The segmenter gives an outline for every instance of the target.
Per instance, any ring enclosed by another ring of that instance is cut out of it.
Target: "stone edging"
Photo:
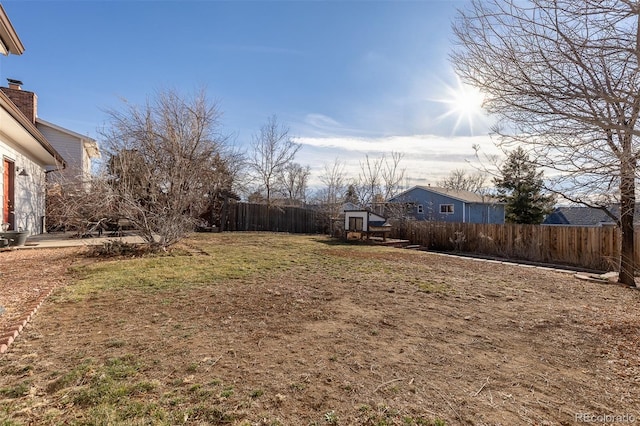
[[[36,303],[33,303],[30,312],[25,316],[23,320],[14,325],[10,326],[7,331],[2,331],[2,335],[0,335],[0,354],[6,353],[10,346],[20,334],[24,328],[31,320],[43,303],[53,292],[57,286],[53,285],[37,298]]]

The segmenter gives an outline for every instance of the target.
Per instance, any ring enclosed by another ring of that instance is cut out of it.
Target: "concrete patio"
[[[144,241],[140,237],[131,235],[115,236],[104,235],[99,237],[79,238],[76,233],[70,232],[61,232],[57,233],[48,233],[29,236],[24,246],[10,246],[3,249],[16,249],[21,250],[25,249],[54,248],[100,245],[108,241],[120,241],[130,243],[141,243]]]

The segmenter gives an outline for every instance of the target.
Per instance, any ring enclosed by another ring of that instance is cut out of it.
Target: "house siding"
[[[9,160],[14,163],[16,171],[14,179],[14,192],[15,230],[27,231],[31,234],[38,234],[43,232],[43,224],[45,212],[45,173],[43,167],[30,159],[22,152],[17,149],[4,137],[0,137],[0,160],[5,159]],[[1,195],[5,193],[4,180],[0,178],[0,212],[4,209],[4,199]],[[4,175],[4,162],[0,161],[0,176]],[[24,169],[29,176],[19,176],[17,171]],[[0,222],[3,216],[0,214]]]
[[[417,220],[439,221],[446,222],[463,222],[464,213],[464,203],[458,200],[455,200],[440,194],[429,192],[417,187],[414,191],[396,199],[393,201],[400,202],[410,202],[414,203],[413,209],[407,213]],[[454,212],[451,214],[440,214],[440,206],[444,204],[452,204],[454,207]],[[418,213],[419,204],[423,206],[422,213]]]
[[[497,224],[504,223],[504,206],[499,204],[492,205],[488,204],[470,203],[466,205],[467,210],[466,219],[466,223],[490,223]]]
[[[504,204],[488,203],[467,202],[436,192],[427,190],[420,187],[416,187],[405,193],[391,199],[390,202],[397,203],[413,203],[413,208],[407,212],[407,216],[417,220],[436,221],[440,222],[475,223],[489,223],[500,224],[504,223]],[[454,209],[453,213],[445,214],[440,212],[440,205],[451,204]],[[420,204],[422,207],[423,213],[418,213]]]
[[[42,125],[37,125],[38,129],[47,139],[58,153],[65,159],[67,166],[60,174],[65,178],[70,179],[81,178],[89,174],[90,161],[86,161],[87,154],[83,148],[82,141],[55,129]]]
[[[37,114],[37,96],[32,92],[21,91],[17,80],[9,80],[10,88],[0,88],[0,161],[0,174],[2,178],[0,197],[0,210],[3,214],[0,219],[4,218],[5,192],[9,192],[4,186],[5,159],[13,172],[6,175],[13,190],[13,225],[12,229],[26,231],[32,234],[42,233],[44,228],[45,212],[45,199],[46,167],[57,163],[64,164],[64,160],[35,126]],[[2,7],[0,7],[0,42],[3,46],[4,54],[11,53],[20,56],[24,51],[24,47]]]

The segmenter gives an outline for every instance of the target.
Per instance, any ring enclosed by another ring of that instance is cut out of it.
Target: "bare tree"
[[[278,185],[283,172],[286,166],[293,162],[296,154],[302,146],[294,142],[289,135],[289,130],[286,126],[279,124],[276,116],[271,116],[265,125],[263,125],[258,135],[254,135],[248,160],[247,165],[257,180],[264,189],[266,202],[270,205],[272,196],[278,189]]]
[[[606,209],[612,201],[620,203],[620,217],[608,210],[621,229],[622,243],[619,282],[635,286],[634,235],[633,227],[637,166],[639,154],[640,76],[640,3],[629,0],[587,0],[578,2],[571,0],[472,0],[468,10],[460,11],[453,27],[459,45],[451,55],[452,64],[463,81],[480,89],[486,94],[485,108],[499,120],[496,130],[501,144],[516,143],[527,148],[532,160],[553,174],[555,190],[570,200]]]
[[[105,197],[104,191],[101,190],[101,186],[98,181],[90,188],[89,184],[94,184],[93,180],[88,179],[84,180],[70,179],[63,175],[59,175],[56,179],[47,183],[46,201],[47,223],[47,231],[75,231],[78,237],[88,236],[96,231],[100,233],[106,226],[106,222],[114,217],[109,201],[109,197]]]
[[[371,207],[379,213],[383,213],[385,201],[397,194],[401,188],[405,173],[405,169],[401,168],[400,164],[403,157],[402,153],[392,152],[390,156],[382,155],[381,157],[373,159],[366,155],[364,161],[360,162],[360,171],[356,182],[352,184],[358,198],[362,204]]]
[[[485,174],[479,171],[473,172],[469,172],[463,169],[456,169],[451,171],[449,175],[441,180],[438,185],[444,188],[448,189],[468,191],[483,195],[486,191],[485,185],[487,178]]]
[[[108,157],[106,178],[94,183],[94,190],[101,191],[117,215],[130,221],[139,235],[152,246],[165,248],[180,240],[186,233],[192,231],[202,212],[206,210],[216,173],[227,169],[220,168],[220,162],[225,155],[227,138],[220,133],[220,111],[217,105],[209,102],[203,90],[198,91],[193,97],[184,97],[172,90],[157,92],[155,97],[142,106],[126,105],[121,109],[107,110],[109,120],[106,128],[101,132]]]
[[[303,204],[306,200],[308,185],[308,181],[310,174],[310,167],[308,166],[304,167],[297,163],[291,162],[284,167],[280,176],[280,185],[283,196],[287,198],[290,205]]]
[[[335,232],[334,225],[335,219],[339,217],[344,199],[346,177],[345,166],[343,162],[336,158],[333,163],[324,165],[323,173],[318,177],[324,186],[315,194],[316,201],[324,218],[324,225],[327,231],[332,234]]]
[[[402,186],[402,183],[405,177],[406,169],[400,167],[400,164],[405,154],[398,152],[392,152],[389,157],[383,155],[382,162],[382,171],[381,171],[384,201],[398,194]]]
[[[364,206],[372,206],[375,201],[382,197],[382,190],[381,186],[382,180],[381,174],[383,158],[373,159],[366,155],[364,160],[360,162],[360,169],[357,180],[353,186],[356,191],[357,197]]]
[[[323,198],[326,203],[334,205],[342,203],[345,186],[346,177],[345,166],[343,162],[336,158],[332,164],[325,164],[323,172],[319,177],[320,181],[324,184],[326,196]]]

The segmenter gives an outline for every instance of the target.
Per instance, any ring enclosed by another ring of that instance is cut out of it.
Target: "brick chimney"
[[[7,79],[9,87],[0,87],[0,88],[9,98],[23,113],[33,124],[35,124],[37,115],[37,97],[35,93],[22,90],[22,81],[11,79]]]

